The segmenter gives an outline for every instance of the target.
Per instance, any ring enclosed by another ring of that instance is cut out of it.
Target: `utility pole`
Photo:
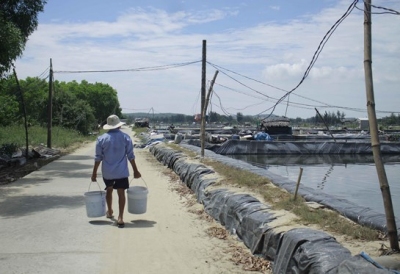
[[[201,91],[201,128],[200,132],[201,138],[200,136],[201,142],[201,157],[204,157],[205,136],[205,123],[204,119],[205,115],[204,110],[205,101],[206,93],[206,40],[203,40],[202,49],[202,70]]]
[[[372,150],[381,190],[385,210],[389,241],[391,249],[394,250],[399,251],[399,245],[396,225],[395,218],[390,190],[386,174],[382,160],[378,132],[378,126],[376,117],[373,84],[372,65],[372,44],[371,23],[372,25],[371,16],[371,0],[364,0],[364,65],[365,79],[367,103],[367,107],[370,131],[371,139],[371,144]]]
[[[52,107],[53,87],[53,75],[52,60],[50,57],[50,61],[49,80],[49,86],[48,105],[48,123],[47,142],[47,147],[50,148],[52,147]]]
[[[24,119],[25,137],[26,145],[25,150],[25,154],[26,158],[28,158],[29,146],[29,140],[28,129],[27,118],[26,107],[23,92],[20,86],[18,78],[14,67],[13,69],[13,73],[16,81],[17,87],[19,93],[22,106]]]

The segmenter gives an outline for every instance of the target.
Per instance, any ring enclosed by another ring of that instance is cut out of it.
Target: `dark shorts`
[[[113,189],[128,189],[129,187],[129,182],[128,178],[114,179],[109,180],[104,178],[103,179],[106,186],[105,190],[109,187],[113,187]]]

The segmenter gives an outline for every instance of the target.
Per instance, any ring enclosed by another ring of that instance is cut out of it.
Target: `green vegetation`
[[[28,1],[16,0],[2,0],[0,3],[0,78],[2,78],[5,73],[10,70],[15,60],[22,55],[25,45],[29,37],[37,27],[38,23],[38,13],[43,11],[46,1],[42,0],[32,0]]]
[[[85,136],[77,131],[60,127],[54,127],[52,130],[52,147],[67,150],[71,148],[75,147],[76,144],[81,144],[88,141],[94,141],[96,136]],[[7,147],[12,144],[17,147],[25,147],[25,131],[24,127],[20,125],[21,126],[14,126],[0,127],[0,143],[3,147]],[[46,145],[47,141],[47,129],[42,127],[37,126],[33,126],[28,128],[29,140],[29,145],[33,147],[37,146],[41,144]]]
[[[133,130],[132,131],[137,135],[141,134],[142,133],[148,132],[148,128],[142,127],[135,127],[131,129]]]
[[[69,82],[63,82],[55,81],[53,85],[54,91],[52,106],[52,125],[79,131],[82,134],[86,135],[97,129],[98,125],[104,123],[110,114],[115,114],[123,119],[118,99],[117,92],[110,85],[99,83],[91,84],[84,80],[79,83],[75,81]],[[17,85],[14,76],[0,80],[0,105],[6,106],[0,110],[0,123],[3,127],[15,124],[24,124],[24,118],[23,114],[25,108],[27,122],[29,125],[46,127],[48,122],[48,102],[49,84],[43,79],[29,77],[25,80],[19,80],[20,90]]]

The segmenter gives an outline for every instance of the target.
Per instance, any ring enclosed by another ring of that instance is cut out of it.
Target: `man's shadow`
[[[149,220],[146,220],[141,219],[137,220],[133,220],[130,222],[125,222],[124,227],[133,228],[145,228],[154,227],[154,226],[157,222]],[[88,222],[93,225],[99,225],[97,226],[104,225],[111,225],[118,226],[117,219],[113,218],[108,219],[110,220],[92,220]]]

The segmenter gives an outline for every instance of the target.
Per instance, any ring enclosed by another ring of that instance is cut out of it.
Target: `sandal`
[[[108,210],[106,213],[106,217],[108,218],[112,218],[113,216],[113,211],[111,211],[111,214]]]
[[[120,228],[124,227],[124,225],[125,225],[123,221],[120,221],[122,218],[119,217],[117,222],[117,226]]]

